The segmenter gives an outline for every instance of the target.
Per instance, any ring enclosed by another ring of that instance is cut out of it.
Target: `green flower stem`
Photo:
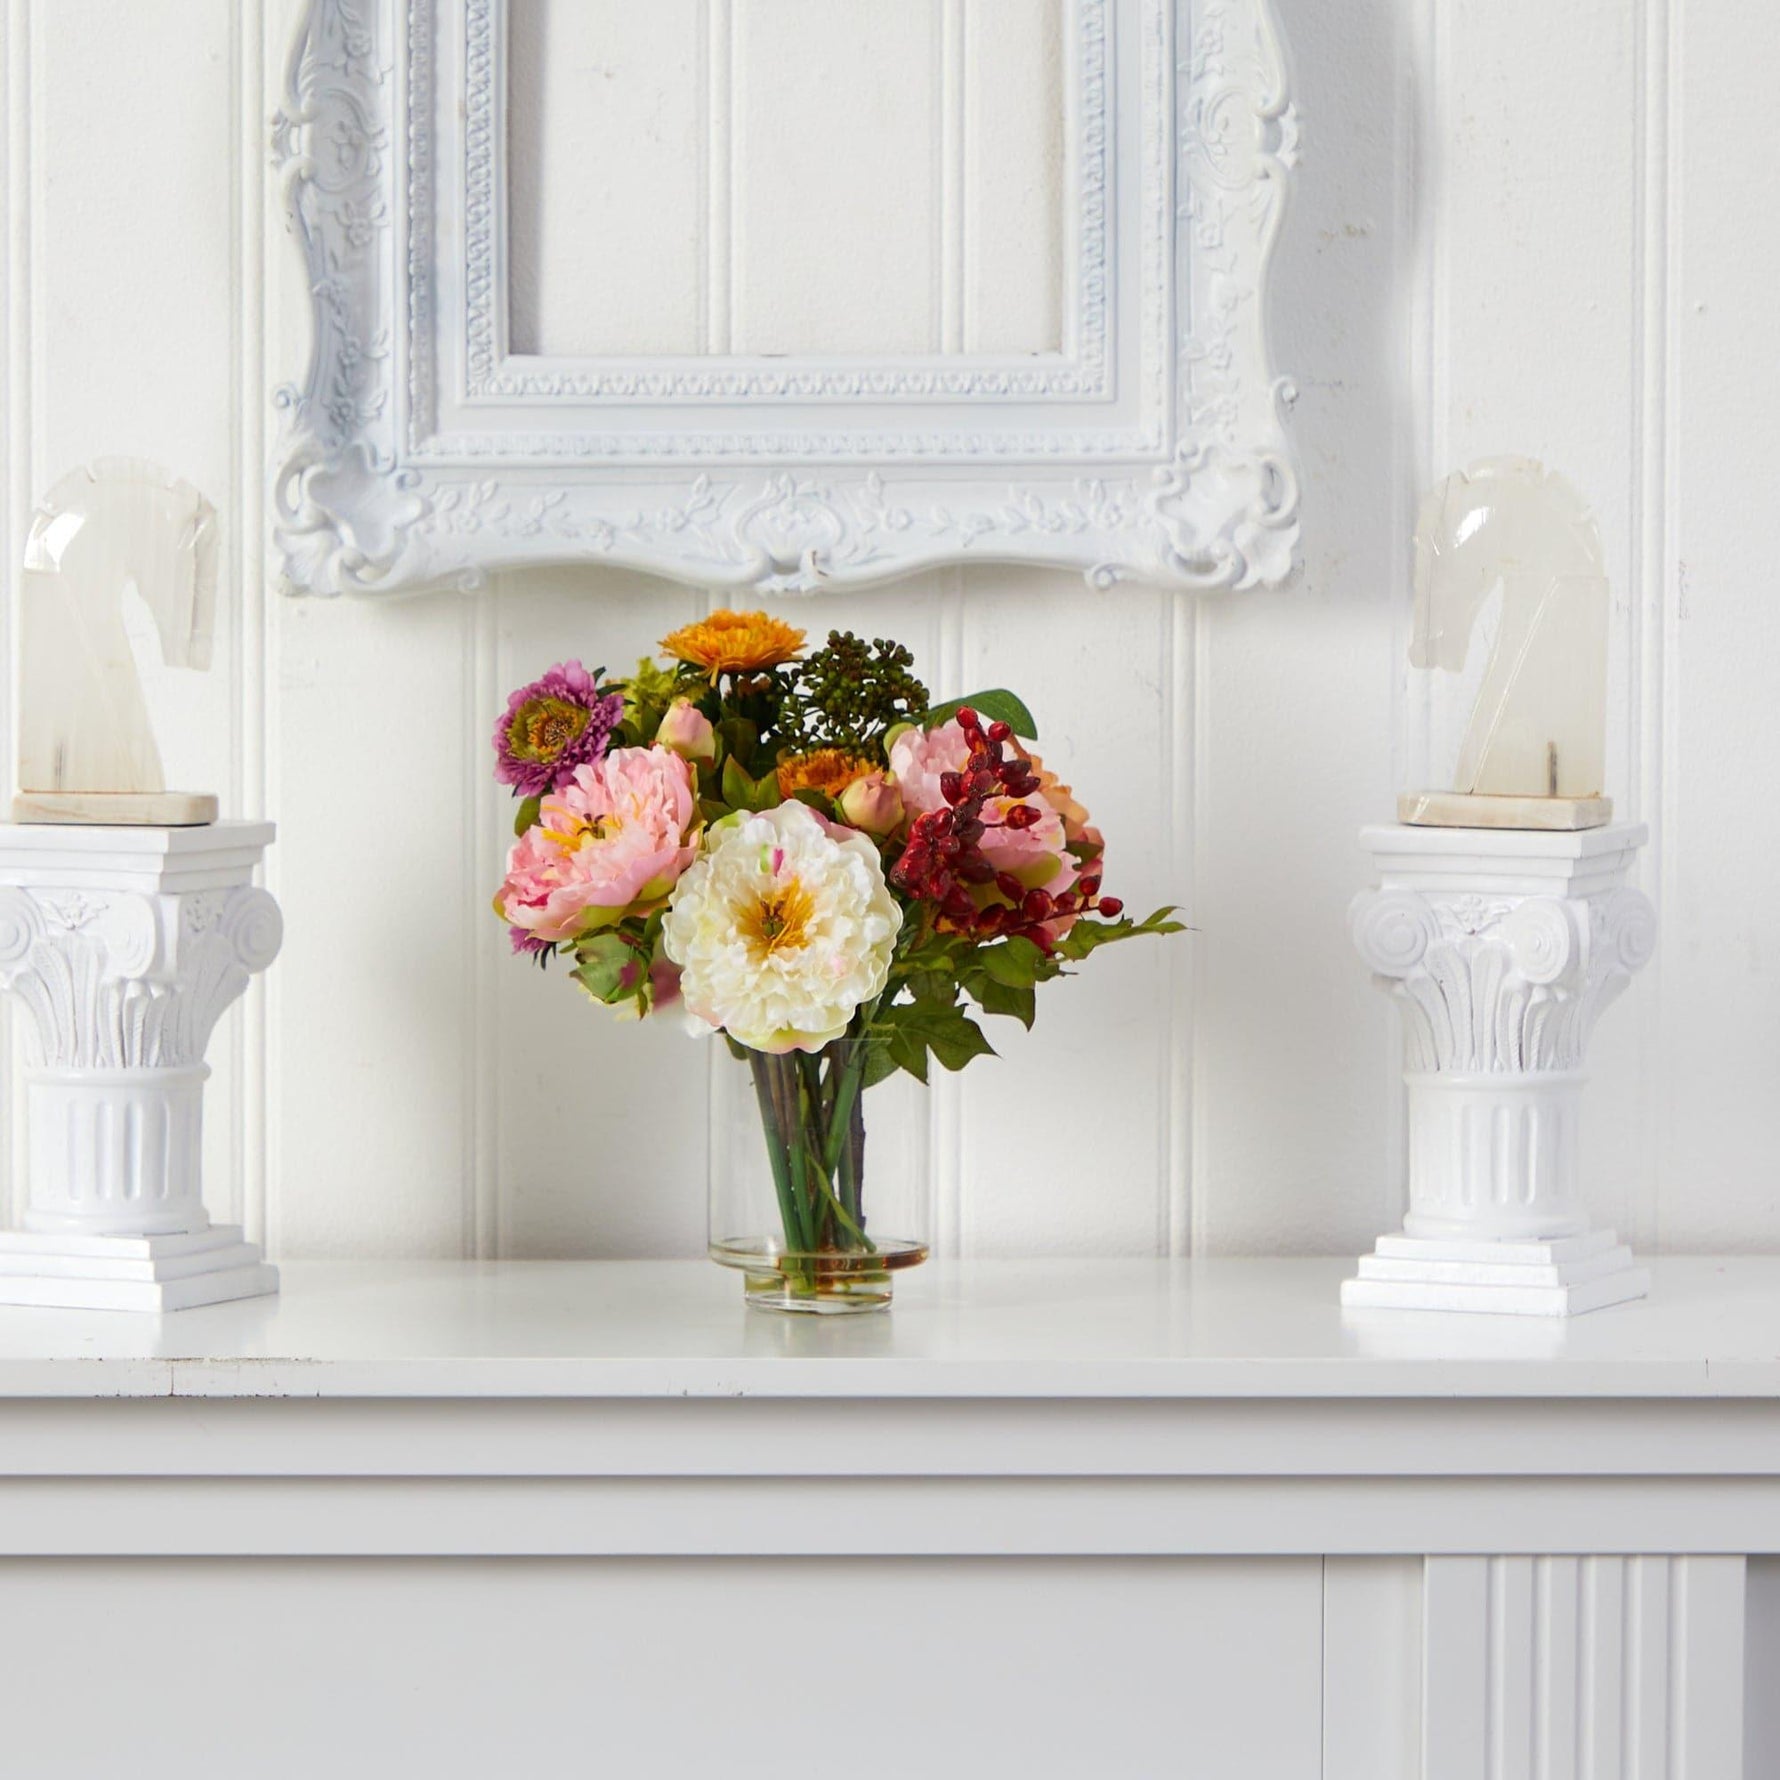
[[[864,1043],[858,1043],[848,1057],[843,1070],[838,1060],[830,1067],[840,1072],[840,1078],[827,1131],[824,1152],[825,1172],[831,1179],[839,1167],[848,1138],[854,1110],[862,1085],[868,1054]]]
[[[788,1239],[794,1239],[797,1250],[805,1254],[817,1252],[816,1233],[811,1225],[808,1187],[806,1181],[806,1146],[802,1130],[800,1096],[795,1078],[795,1064],[788,1074],[784,1060],[780,1059],[773,1066],[778,1077],[783,1139],[789,1166],[795,1226],[787,1230]]]
[[[835,1193],[829,1182],[818,1173],[813,1175],[819,1191],[826,1199],[828,1208],[863,1248],[867,1253],[877,1253],[875,1243],[867,1236]]]
[[[876,1245],[865,1230],[862,1203],[863,1125],[860,1101],[869,1052],[862,1038],[870,1019],[861,1019],[850,1036],[821,1053],[751,1054],[749,1058],[787,1248],[782,1268],[800,1294],[817,1290],[816,1271],[808,1258],[830,1252],[876,1254]]]
[[[749,1059],[787,1245],[793,1252],[805,1249],[800,1212],[792,1180],[789,1148],[777,1104],[774,1079],[774,1060],[756,1051]]]
[[[811,1093],[806,1057],[794,1052],[787,1055],[785,1062],[789,1089],[796,1111],[792,1137],[793,1176],[805,1214],[805,1226],[810,1252],[819,1252],[826,1247],[823,1209],[818,1194],[823,1183],[819,1149],[814,1134],[819,1130],[818,1115],[819,1099]]]
[[[839,1192],[829,1184],[839,1176],[843,1164],[853,1160],[852,1130],[858,1119],[858,1106],[868,1054],[863,1042],[854,1039],[841,1051],[831,1051],[828,1064],[827,1109],[822,1125],[811,1132],[821,1148],[820,1179],[835,1216],[867,1252],[876,1253],[875,1245],[864,1231],[857,1173],[850,1181],[841,1175]]]
[[[855,1097],[853,1112],[846,1124],[846,1140],[841,1149],[839,1180],[839,1196],[863,1234],[863,1217],[861,1201],[863,1150],[863,1121],[859,1104]],[[865,1238],[869,1249],[869,1238]]]

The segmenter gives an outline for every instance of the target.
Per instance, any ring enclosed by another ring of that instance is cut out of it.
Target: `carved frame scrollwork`
[[[1293,392],[1269,364],[1264,317],[1267,268],[1298,144],[1271,0],[1068,0],[1076,219],[1068,350],[1055,354],[913,360],[524,359],[505,351],[504,0],[309,0],[291,51],[271,145],[311,293],[313,343],[306,375],[277,392],[284,423],[273,477],[274,537],[286,585],[327,595],[478,584],[491,569],[583,560],[630,567],[737,594],[862,585],[961,560],[1012,561],[1077,568],[1095,588],[1130,579],[1191,590],[1277,584],[1291,569],[1298,537],[1296,473],[1283,415]]]

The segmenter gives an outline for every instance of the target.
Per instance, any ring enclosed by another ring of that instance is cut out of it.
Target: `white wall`
[[[1186,943],[1111,954],[1049,996],[1038,1031],[934,1094],[929,1149],[946,1245],[982,1252],[1358,1249],[1397,1214],[1401,1166],[1388,1013],[1347,948],[1343,912],[1366,867],[1353,834],[1426,764],[1429,723],[1401,668],[1412,496],[1429,475],[1489,451],[1532,451],[1565,468],[1600,511],[1617,595],[1611,791],[1655,832],[1645,878],[1665,921],[1664,951],[1598,1036],[1590,1163],[1598,1208],[1646,1247],[1766,1247],[1780,1239],[1780,1096],[1761,1091],[1780,1061],[1765,896],[1780,850],[1758,815],[1761,783],[1780,763],[1780,726],[1766,721],[1780,650],[1763,549],[1767,456],[1780,369],[1764,344],[1780,225],[1764,206],[1758,72],[1780,55],[1780,18],[1749,0],[1278,0],[1294,53],[1306,149],[1274,300],[1277,358],[1297,374],[1306,563],[1292,588],[1194,604],[1143,590],[1091,597],[1069,576],[980,568],[795,606],[796,621],[903,635],[944,693],[1006,680],[1040,713],[1047,753],[1082,790],[1113,839],[1111,888],[1135,905],[1184,900],[1199,931]],[[263,523],[271,389],[301,364],[304,291],[266,176],[266,135],[296,0],[3,0],[5,222],[0,290],[0,530],[9,574],[34,496],[66,467],[104,451],[154,455],[211,493],[229,533],[219,674],[163,688],[171,775],[282,824],[270,880],[288,914],[287,955],[217,1042],[209,1196],[283,1253],[692,1253],[701,1241],[711,1055],[674,1031],[615,1028],[565,986],[510,963],[485,901],[497,877],[506,806],[487,776],[486,734],[507,687],[565,653],[624,663],[707,602],[668,585],[589,571],[514,578],[476,598],[290,604],[266,595]]]

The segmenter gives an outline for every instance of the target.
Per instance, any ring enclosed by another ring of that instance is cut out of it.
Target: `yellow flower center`
[[[788,885],[771,887],[741,918],[741,929],[757,959],[765,959],[779,952],[802,948],[808,943],[808,930],[815,913],[813,901],[798,879],[793,878]]]
[[[577,850],[591,843],[602,842],[614,836],[622,826],[620,818],[614,814],[607,813],[581,819],[570,837],[573,847]]]
[[[586,728],[590,714],[585,708],[560,699],[546,696],[531,701],[514,716],[508,727],[509,746],[518,759],[553,762]]]

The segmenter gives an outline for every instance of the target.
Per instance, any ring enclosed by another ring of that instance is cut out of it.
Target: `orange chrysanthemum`
[[[758,670],[792,661],[802,652],[806,633],[762,612],[741,613],[723,609],[696,623],[678,629],[660,641],[664,653],[705,670],[714,684],[721,674]]]
[[[777,766],[777,780],[781,798],[789,799],[801,790],[813,790],[836,799],[846,787],[875,770],[873,763],[832,747],[783,758]]]

